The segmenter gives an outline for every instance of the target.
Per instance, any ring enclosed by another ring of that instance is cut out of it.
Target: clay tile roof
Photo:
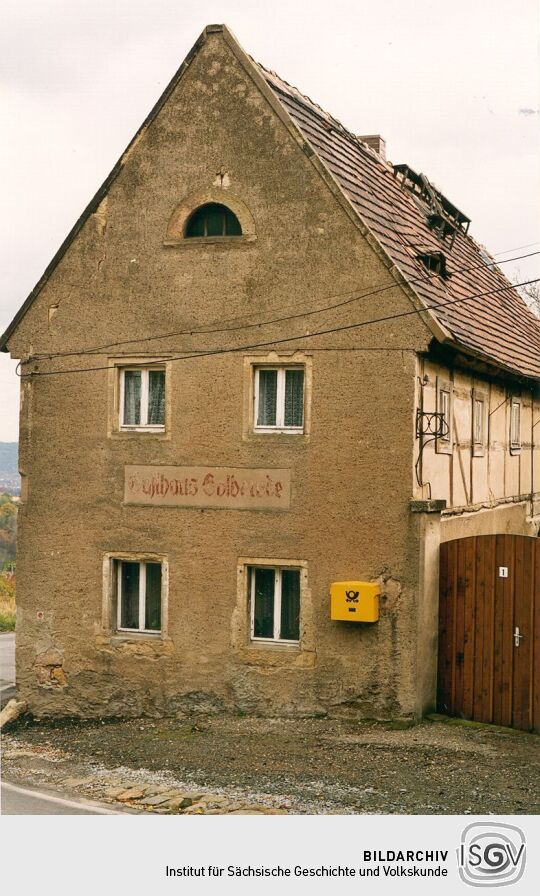
[[[426,307],[453,301],[447,308],[436,308],[432,312],[458,347],[499,367],[532,378],[540,378],[540,322],[527,307],[522,298],[487,254],[461,227],[457,226],[452,248],[448,237],[444,241],[428,224],[428,215],[434,211],[420,197],[404,187],[391,166],[357,137],[350,133],[333,117],[274,73],[257,64],[261,73],[309,144],[340,186],[364,224],[375,237]],[[443,278],[429,273],[419,255],[443,252],[445,257],[447,278]],[[502,288],[504,291],[463,303],[456,300]],[[469,220],[446,200],[442,210],[458,214],[462,225]]]

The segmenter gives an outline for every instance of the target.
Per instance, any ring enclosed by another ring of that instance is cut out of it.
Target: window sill
[[[247,234],[239,236],[191,237],[186,238],[182,236],[164,240],[163,246],[167,248],[170,247],[187,249],[214,245],[223,247],[242,246],[253,244],[256,240],[256,234]]]
[[[280,428],[276,427],[270,428],[258,427],[253,429],[253,435],[288,435],[301,436],[305,434],[303,429],[287,428]]]
[[[174,645],[171,639],[159,633],[115,632],[108,635],[100,635],[96,637],[96,648],[100,651],[108,653],[117,653],[125,655],[145,657],[150,659],[171,656],[174,652]]]
[[[253,637],[250,642],[250,646],[265,646],[281,648],[291,648],[300,649],[300,642],[296,640],[277,639],[260,637]]]
[[[453,447],[452,443],[440,440],[436,440],[436,453],[438,454],[453,455]]]
[[[282,430],[269,430],[265,431],[257,430],[251,430],[243,435],[244,441],[248,441],[261,443],[264,442],[275,445],[282,444],[290,445],[295,444],[299,446],[304,445],[309,441],[309,434],[305,431],[301,432],[297,432]]]
[[[109,437],[114,438],[121,439],[138,438],[164,440],[171,440],[171,433],[165,429],[116,429],[109,432]]]
[[[247,645],[236,649],[235,656],[241,661],[249,665],[291,668],[311,668],[315,667],[316,657],[315,652],[302,649],[299,644],[291,643],[282,644],[275,642],[252,641]]]
[[[122,425],[118,431],[122,433],[126,432],[135,433],[143,433],[160,434],[165,432],[165,427],[158,425],[154,426]]]

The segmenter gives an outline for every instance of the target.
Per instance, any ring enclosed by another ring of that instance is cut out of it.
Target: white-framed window
[[[475,387],[472,392],[472,456],[484,456],[485,448],[487,437],[487,395],[479,390]]]
[[[481,399],[473,398],[473,441],[475,445],[482,445],[484,436],[483,433],[483,413],[484,403]]]
[[[451,454],[453,437],[452,430],[452,418],[453,388],[452,383],[438,378],[437,383],[437,411],[440,416],[439,420],[440,434],[436,440],[436,452],[443,453]]]
[[[298,644],[300,639],[300,569],[296,568],[265,566],[249,567],[248,574],[248,582],[250,602],[251,641],[259,641]]]
[[[519,399],[513,398],[510,404],[510,450],[515,452],[521,450],[521,403]]]
[[[120,632],[160,633],[162,629],[163,581],[163,564],[159,561],[128,559],[113,559],[113,582],[115,586],[116,604],[116,629]]]
[[[300,434],[304,432],[304,394],[305,372],[303,366],[259,366],[254,368],[254,432],[286,432]]]
[[[119,429],[124,430],[136,430],[156,432],[162,432],[165,428],[165,388],[166,376],[164,368],[154,367],[127,367],[120,368],[119,397]]]
[[[473,441],[475,445],[484,445],[484,401],[475,396],[473,399]]]
[[[440,439],[445,442],[450,442],[451,424],[450,410],[451,402],[450,392],[441,388],[440,395],[441,432]]]

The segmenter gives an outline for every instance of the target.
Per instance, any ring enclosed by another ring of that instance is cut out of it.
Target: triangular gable
[[[391,167],[338,122],[276,75],[256,63],[246,54],[232,34],[224,25],[209,25],[205,29],[99,190],[84,211],[0,340],[0,349],[7,351],[8,340],[87,220],[97,209],[124,165],[133,147],[164,105],[209,34],[221,33],[225,41],[319,173],[396,281],[407,295],[438,342],[451,343],[502,368],[529,377],[540,378],[540,324],[498,268],[482,263],[479,246],[467,235],[459,230],[450,253],[427,226],[426,216],[418,201],[400,186]],[[449,278],[445,280],[428,275],[418,258],[417,245],[446,254]],[[480,300],[455,304],[456,300],[503,287],[504,291]],[[446,302],[455,302],[446,308],[429,308]]]
[[[208,25],[205,29],[153,108],[104,182],[83,212],[51,261],[40,279],[0,339],[0,350],[8,351],[8,341],[20,322],[50,278],[54,271],[90,216],[98,210],[100,204],[106,197],[111,186],[122,170],[133,148],[166,103],[180,81],[184,73],[206,41],[209,34],[220,34],[237,59],[299,146],[307,155],[329,189],[333,192],[343,209],[363,234],[372,248],[408,297],[414,309],[418,311],[434,337],[443,343],[449,336],[408,286],[388,255],[361,220],[340,185],[306,141],[302,132],[267,81],[261,68],[245,52],[226,25]]]

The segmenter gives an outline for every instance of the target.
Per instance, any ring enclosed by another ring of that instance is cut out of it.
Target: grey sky
[[[2,177],[0,331],[4,330],[94,192],[98,188],[207,22],[226,22],[249,53],[310,96],[358,134],[380,133],[386,138],[388,158],[425,172],[458,207],[472,218],[471,233],[495,253],[540,240],[538,206],[540,179],[538,167],[538,29],[536,0],[455,0],[450,4],[425,0],[387,0],[380,4],[359,0],[310,1],[202,0],[3,0],[0,42],[0,81],[3,130],[0,151]],[[0,358],[0,441],[17,439],[18,384],[13,363],[3,354]],[[518,265],[524,276],[538,276],[539,257],[504,266],[510,276]]]

